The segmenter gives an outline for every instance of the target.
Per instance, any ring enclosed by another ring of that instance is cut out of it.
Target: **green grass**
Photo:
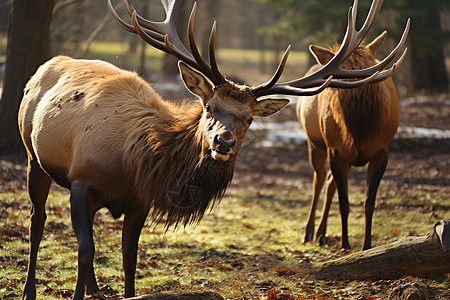
[[[260,197],[250,194],[230,194],[196,226],[165,233],[161,226],[150,227],[150,219],[144,228],[139,242],[138,265],[136,276],[136,289],[141,294],[172,289],[176,287],[192,287],[212,289],[229,299],[253,296],[263,299],[268,291],[256,289],[255,285],[268,283],[280,287],[284,287],[297,294],[311,293],[336,292],[333,288],[317,285],[313,291],[305,292],[305,286],[299,284],[299,275],[305,267],[301,262],[306,259],[321,261],[332,255],[339,247],[335,237],[340,237],[340,222],[336,206],[331,207],[328,232],[335,244],[328,247],[319,247],[313,244],[302,244],[303,227],[308,211],[308,195],[297,197],[282,194],[275,197]],[[77,261],[76,240],[71,227],[68,194],[60,192],[51,192],[47,204],[47,225],[39,251],[37,273],[39,299],[47,291],[45,299],[58,299],[62,295],[52,291],[73,290],[75,286]],[[7,295],[20,295],[25,279],[28,250],[29,203],[25,192],[0,194],[0,202],[2,209],[0,216],[0,227],[4,229],[0,241],[0,299]],[[121,253],[121,220],[114,220],[105,209],[97,214],[94,226],[94,240],[96,244],[95,269],[100,286],[107,285],[119,294],[123,293],[123,277]],[[374,223],[374,244],[384,244],[410,233],[425,234],[437,219],[429,214],[416,209],[382,209],[376,209]],[[352,203],[349,231],[351,243],[357,248],[361,246],[364,227],[363,206],[359,203]],[[350,199],[360,199],[362,195],[352,194]],[[385,199],[386,202],[396,203],[397,199]],[[435,211],[435,214],[445,214],[445,211]]]

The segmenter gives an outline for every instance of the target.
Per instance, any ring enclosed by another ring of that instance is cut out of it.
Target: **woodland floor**
[[[140,243],[137,288],[137,294],[164,293],[171,299],[327,299],[450,299],[450,274],[428,278],[405,277],[398,280],[335,282],[317,281],[312,277],[313,263],[348,254],[339,248],[340,226],[336,198],[329,221],[329,245],[324,247],[302,243],[303,229],[307,214],[311,192],[312,173],[308,160],[306,143],[273,148],[255,148],[249,142],[238,158],[232,184],[221,204],[196,227],[164,234],[161,229],[150,227],[144,230]],[[450,219],[450,139],[414,138],[394,139],[390,147],[389,163],[378,193],[374,224],[374,246],[391,242],[403,236],[426,234],[438,219]],[[0,299],[18,299],[26,276],[29,202],[26,195],[26,160],[22,157],[2,157],[0,163]],[[52,190],[47,209],[49,217],[38,263],[38,292],[51,299],[69,298],[74,288],[76,277],[76,242],[71,229],[66,192],[56,187]],[[96,270],[99,283],[107,299],[119,299],[123,289],[123,277],[121,269],[120,238],[121,222],[101,211],[95,222],[97,252],[96,257]],[[420,97],[401,108],[401,126],[432,128],[450,130],[450,101],[448,97]],[[363,198],[366,167],[351,169],[349,185],[352,209],[350,213],[350,241],[356,252],[361,248],[363,229]],[[296,119],[293,109],[287,109],[274,119],[281,121]],[[164,299],[162,294],[157,294],[154,299]]]

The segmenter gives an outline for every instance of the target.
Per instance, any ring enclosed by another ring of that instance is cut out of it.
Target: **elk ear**
[[[369,49],[370,49],[371,52],[374,53],[376,52],[384,41],[386,37],[387,33],[387,31],[385,31],[377,37],[370,43],[365,47]]]
[[[335,54],[328,49],[321,47],[313,45],[310,45],[309,49],[310,51],[313,55],[316,60],[319,64],[324,65],[328,63],[334,56]]]
[[[204,75],[197,71],[192,68],[183,62],[179,60],[178,65],[181,77],[187,89],[193,94],[201,98],[204,104],[206,103],[209,97],[213,91],[213,86]]]
[[[258,117],[265,117],[271,115],[285,107],[290,101],[291,100],[285,99],[262,99],[264,100],[257,101],[255,107],[254,105],[253,111],[254,115]]]

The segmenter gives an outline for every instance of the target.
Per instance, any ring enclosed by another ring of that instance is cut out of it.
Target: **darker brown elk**
[[[393,80],[389,78],[383,82],[370,84],[352,89],[339,89],[329,88],[314,96],[308,97],[301,97],[297,105],[297,115],[302,126],[307,135],[307,139],[310,163],[314,171],[313,184],[313,197],[309,214],[305,229],[305,241],[316,241],[323,245],[326,241],[326,228],[329,211],[333,196],[337,188],[342,226],[342,248],[350,248],[348,237],[348,219],[349,211],[348,188],[348,173],[350,166],[361,166],[368,163],[367,177],[365,195],[365,235],[362,249],[371,249],[371,229],[377,191],[388,161],[388,146],[396,133],[399,122],[399,100]],[[358,46],[346,59],[341,62],[341,67],[347,70],[368,69],[380,62],[373,57],[376,51],[385,39],[386,31],[369,44]],[[308,71],[307,75],[327,64],[338,50],[338,45],[327,49],[311,45],[310,49],[319,64],[314,66]],[[321,220],[314,237],[314,225],[315,213],[322,187],[326,178],[327,182],[326,193]],[[407,25],[400,44],[403,44],[409,29],[409,19]],[[328,159],[331,170],[327,178],[325,165]]]
[[[215,24],[212,30],[209,45],[209,62],[204,61],[198,52],[193,33],[195,4],[188,23],[188,47],[184,45],[176,34],[177,20],[183,1],[162,1],[166,12],[165,22],[154,22],[141,18],[125,0],[125,7],[132,19],[133,26],[119,18],[109,3],[114,18],[126,30],[138,34],[151,45],[178,58],[180,74],[187,89],[198,97],[197,101],[165,101],[142,79],[134,73],[122,70],[106,62],[86,60],[77,60],[61,56],[52,59],[40,67],[27,84],[19,113],[19,128],[28,156],[28,189],[32,205],[31,215],[29,264],[23,299],[36,299],[36,260],[46,218],[45,204],[52,180],[70,190],[71,217],[78,244],[78,275],[73,299],[82,299],[85,293],[98,295],[99,291],[94,272],[93,263],[95,248],[92,236],[92,228],[95,214],[102,207],[108,208],[114,218],[124,214],[122,244],[123,265],[125,276],[125,297],[132,297],[135,292],[134,277],[136,268],[137,248],[140,232],[149,213],[155,224],[163,221],[167,228],[199,222],[206,210],[221,199],[232,178],[236,157],[253,118],[271,115],[285,106],[289,100],[281,99],[258,99],[271,94],[312,95],[320,92],[329,85],[354,86],[389,77],[393,70],[379,72],[380,68],[374,68],[359,81],[346,83],[331,80],[334,72],[338,72],[338,62],[356,46],[351,27],[347,28],[346,38],[339,52],[324,69],[305,78],[277,84],[286,62],[288,49],[274,75],[268,82],[252,87],[237,85],[225,78],[218,70],[214,52]]]

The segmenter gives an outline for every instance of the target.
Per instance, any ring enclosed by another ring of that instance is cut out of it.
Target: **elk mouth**
[[[213,149],[211,149],[211,154],[212,158],[216,160],[227,161],[229,159],[230,155],[230,153],[227,153],[219,150]]]

